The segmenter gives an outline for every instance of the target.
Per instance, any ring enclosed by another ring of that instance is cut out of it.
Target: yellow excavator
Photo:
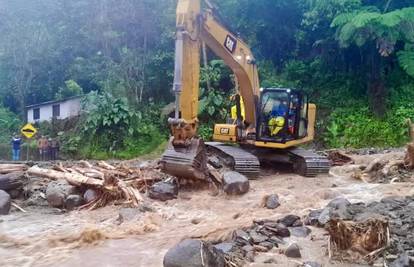
[[[314,140],[316,110],[316,106],[308,102],[307,96],[298,90],[287,88],[260,88],[256,61],[248,45],[220,24],[215,17],[215,9],[209,1],[205,0],[202,7],[201,0],[179,0],[177,8],[174,81],[173,88],[176,100],[174,117],[168,120],[172,134],[168,147],[160,162],[163,171],[178,177],[207,180],[208,161],[217,167],[225,167],[250,176],[258,175],[261,161],[292,163],[295,172],[308,177],[315,176],[319,173],[327,173],[330,167],[330,161],[325,157],[299,147]],[[216,124],[214,128],[213,142],[204,143],[197,135],[200,67],[201,49],[204,45],[208,46],[234,73],[239,85],[238,93],[235,97],[236,115],[232,124]]]

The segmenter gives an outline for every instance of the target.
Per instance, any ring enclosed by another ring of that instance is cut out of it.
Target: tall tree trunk
[[[373,50],[370,54],[370,72],[368,80],[369,81],[368,86],[368,95],[369,99],[370,107],[373,113],[378,117],[384,117],[386,110],[386,95],[387,93],[383,77],[381,72],[382,70],[382,58],[376,50]]]
[[[140,89],[139,102],[140,103],[142,102],[143,94],[144,88],[145,90],[146,76],[146,66],[147,48],[147,44],[148,40],[147,31],[145,30],[144,32],[143,47],[142,67],[142,74],[141,72],[142,81]]]

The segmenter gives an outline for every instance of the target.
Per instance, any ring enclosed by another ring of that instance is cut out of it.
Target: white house
[[[81,100],[82,96],[74,96],[76,97],[67,98],[62,100],[56,101],[51,101],[37,104],[28,106],[26,107],[27,123],[33,123],[43,121],[50,121],[54,118],[59,119],[64,119],[75,116],[79,115],[81,110]]]

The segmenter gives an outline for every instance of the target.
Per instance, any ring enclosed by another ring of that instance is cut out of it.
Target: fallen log
[[[0,174],[6,174],[14,172],[19,172],[26,171],[28,167],[24,164],[0,164]]]
[[[393,171],[394,172],[400,168],[403,168],[405,164],[404,161],[405,160],[391,160],[384,166],[382,170],[382,174],[386,176],[390,175]]]
[[[53,180],[64,179],[68,181],[71,184],[75,186],[87,185],[94,186],[103,187],[104,185],[104,181],[102,180],[91,178],[80,174],[74,173],[66,173],[48,169],[42,169],[37,166],[32,166],[34,167],[29,168],[27,172],[31,175],[35,175],[48,178]]]
[[[99,161],[97,164],[98,166],[108,170],[115,170],[117,169],[113,166],[103,161]]]

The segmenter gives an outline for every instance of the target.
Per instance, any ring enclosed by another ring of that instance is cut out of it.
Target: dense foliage
[[[129,157],[147,152],[166,139],[166,122],[160,118],[160,108],[174,99],[171,90],[174,46],[175,0],[131,0],[40,0],[32,1],[17,0],[4,2],[0,8],[0,104],[24,119],[24,105],[68,97],[92,92],[90,105],[75,131],[61,136],[66,145],[65,149],[89,157]],[[414,88],[414,3],[410,0],[304,0],[223,0],[214,2],[216,15],[225,26],[242,37],[252,48],[257,58],[262,87],[287,86],[302,88],[319,107],[318,119],[319,143],[329,146],[397,146],[405,143],[407,134],[406,120],[414,117],[412,99]],[[214,55],[208,53],[209,65],[203,67],[200,97],[200,135],[208,139],[211,135],[213,122],[225,122],[231,104],[229,100],[235,88],[231,73]],[[4,113],[1,107],[0,120],[10,122],[10,112]]]

